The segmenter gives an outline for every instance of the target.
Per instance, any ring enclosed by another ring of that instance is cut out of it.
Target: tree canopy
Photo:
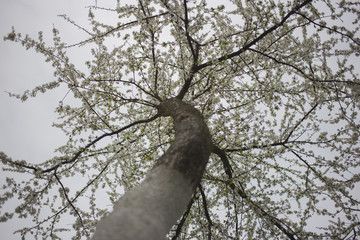
[[[345,0],[268,0],[191,1],[139,0],[114,2],[114,8],[90,7],[88,16],[90,27],[80,26],[63,14],[64,19],[81,31],[85,32],[90,36],[79,43],[63,43],[59,29],[53,28],[53,44],[44,43],[42,31],[37,39],[22,35],[14,30],[3,39],[17,42],[44,55],[54,68],[54,80],[21,94],[9,94],[24,101],[29,98],[61,86],[66,86],[69,92],[56,109],[60,119],[54,126],[61,129],[68,138],[66,145],[59,147],[54,157],[39,164],[15,160],[0,151],[3,173],[8,176],[1,190],[1,222],[14,218],[32,218],[33,224],[17,231],[22,236],[33,235],[38,238],[61,238],[64,231],[70,231],[74,239],[90,237],[101,217],[110,212],[115,201],[124,193],[138,185],[174,140],[174,130],[171,118],[159,115],[159,105],[168,99],[177,98],[199,110],[208,126],[214,147],[200,183],[189,202],[187,209],[169,233],[168,239],[354,239],[360,235],[359,203],[360,157],[359,133],[360,84],[359,70],[360,38],[359,34],[360,2]],[[86,71],[73,64],[67,53],[76,47],[89,47],[93,58],[85,60]],[[99,22],[96,15],[102,11],[117,15],[117,22],[107,23]],[[13,210],[4,209],[5,204],[19,198],[19,205]]]

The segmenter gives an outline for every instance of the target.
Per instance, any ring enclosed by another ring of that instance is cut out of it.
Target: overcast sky
[[[60,130],[52,127],[52,123],[57,121],[57,116],[54,112],[55,108],[67,93],[67,89],[63,88],[43,94],[39,94],[36,98],[32,98],[23,103],[18,99],[10,98],[6,92],[21,93],[25,90],[33,88],[43,83],[54,80],[53,71],[50,63],[46,63],[42,55],[32,50],[27,50],[19,44],[2,40],[3,36],[10,32],[13,25],[16,31],[36,38],[39,31],[44,31],[45,40],[51,43],[53,25],[57,27],[66,42],[75,43],[87,37],[57,15],[66,14],[80,25],[86,26],[88,11],[87,6],[95,4],[96,0],[2,0],[0,10],[0,112],[0,150],[15,160],[23,159],[33,163],[42,162],[52,157],[54,149],[65,143],[66,139]],[[12,221],[5,223],[0,223],[0,239],[14,239],[12,232],[20,226]],[[84,62],[87,55],[81,54],[76,55],[76,48],[72,60],[76,63]],[[98,4],[102,6],[108,6],[116,4],[116,0],[98,0]],[[3,184],[4,176],[0,176],[0,188]]]
[[[31,89],[40,84],[54,80],[52,65],[45,62],[44,57],[32,50],[27,51],[19,44],[8,41],[4,42],[2,37],[11,31],[13,25],[16,31],[24,34],[28,33],[32,37],[36,38],[39,30],[43,31],[46,39],[52,39],[52,29],[54,25],[59,29],[61,34],[69,38],[70,43],[84,37],[79,31],[59,17],[58,14],[66,14],[78,23],[85,25],[87,21],[88,9],[84,7],[95,4],[95,0],[13,0],[2,0],[0,11],[0,78],[0,150],[15,160],[22,159],[32,162],[41,162],[53,156],[53,150],[67,141],[61,131],[51,126],[52,122],[56,122],[57,116],[54,112],[55,108],[66,94],[66,89],[61,89],[37,96],[23,103],[18,99],[10,98],[6,92],[21,93],[25,90]],[[11,234],[16,228],[16,222],[0,223],[1,239],[15,239]],[[0,179],[0,186],[3,185],[4,175]],[[102,2],[117,2],[112,0],[102,0]],[[80,57],[76,61],[83,61]]]

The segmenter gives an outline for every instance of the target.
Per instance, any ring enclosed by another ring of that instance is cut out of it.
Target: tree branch
[[[242,198],[247,200],[247,201],[258,214],[263,216],[266,219],[272,223],[291,240],[295,240],[295,237],[296,233],[282,221],[279,219],[271,215],[260,206],[258,204],[251,200],[249,196],[245,193],[244,189],[237,188],[233,182],[232,173],[231,167],[227,156],[224,150],[222,150],[218,147],[217,146],[213,146],[213,148],[212,152],[219,156],[223,164],[223,166],[225,170],[225,172],[228,176],[227,185]],[[241,187],[241,183],[239,182],[239,183]]]
[[[198,72],[194,69],[196,69],[196,65],[194,64],[191,69],[190,72],[189,77],[186,79],[184,84],[181,89],[179,93],[176,97],[177,98],[181,100],[183,99],[185,95],[188,91],[191,85],[191,82],[194,77],[196,72]]]
[[[202,196],[203,207],[204,207],[205,216],[208,222],[208,239],[211,240],[212,233],[211,228],[213,224],[213,223],[210,217],[207,205],[207,202],[206,197],[201,184],[199,184],[198,188],[199,188],[201,196]]]
[[[172,240],[175,240],[180,236],[182,228],[183,227],[188,215],[189,215],[191,208],[195,200],[195,192],[194,195],[191,199],[184,214],[183,215],[179,223],[178,225],[177,223],[177,227],[175,232],[175,236],[172,237]]]
[[[92,146],[98,142],[103,138],[118,134],[123,131],[129,128],[139,124],[146,123],[150,122],[156,119],[161,115],[157,114],[152,117],[148,119],[136,121],[110,133],[106,133],[98,137],[79,150],[73,157],[67,160],[64,160],[52,167],[44,170],[38,167],[27,165],[26,162],[24,163],[20,161],[14,161],[7,157],[5,153],[1,152],[0,153],[0,158],[4,164],[9,163],[19,167],[27,169],[32,170],[35,172],[41,171],[41,173],[47,173],[52,171],[56,171],[57,168],[64,164],[67,164],[75,162],[80,156],[83,153]]]
[[[84,44],[89,43],[93,41],[97,38],[103,38],[110,34],[120,30],[124,28],[133,24],[137,24],[139,22],[138,20],[134,20],[134,21],[129,22],[118,26],[113,28],[108,31],[93,37],[75,44],[64,46],[67,48],[68,48]],[[141,19],[142,20],[146,20],[162,16],[167,14],[170,12],[166,12],[151,16]]]
[[[185,26],[185,33],[190,49],[194,60],[198,59],[197,58],[197,55],[194,49],[192,42],[192,38],[191,38],[188,30],[189,26],[188,10],[187,5],[187,0],[183,0],[185,16],[184,22]]]
[[[300,125],[315,109],[318,105],[318,103],[316,103],[303,117],[299,120],[291,130],[289,134],[287,134],[286,138],[282,141],[272,143],[268,144],[260,145],[254,145],[252,146],[235,149],[227,149],[223,151],[227,152],[231,152],[244,151],[252,149],[263,149],[268,147],[283,146],[284,146],[290,143],[304,143],[317,144],[330,142],[331,140],[324,142],[314,142],[294,141],[289,141],[290,138],[296,129],[296,128],[300,126]],[[218,155],[221,154],[217,149],[216,151],[216,149],[212,151]]]
[[[158,118],[160,116],[157,114],[152,117],[148,119],[136,121],[130,124],[110,133],[106,133],[98,137],[89,143],[74,155],[71,159],[61,162],[61,164],[67,164],[71,163],[77,160],[79,156],[89,148],[95,144],[102,139],[106,137],[118,134],[123,131],[131,127],[139,124],[146,123],[150,122]],[[55,170],[60,164],[57,165],[53,167],[42,171],[42,173],[50,172],[51,171]]]
[[[279,64],[287,66],[293,68],[300,73],[305,76],[307,76],[305,72],[301,69],[294,65],[290,64],[286,62],[281,61],[261,51],[255,50],[257,49],[249,48],[249,50],[254,52],[258,54],[268,58]],[[312,78],[311,80],[313,80]]]
[[[185,33],[185,36],[187,41],[193,58],[193,62],[188,76],[186,77],[185,82],[182,87],[176,98],[182,100],[189,89],[191,84],[192,78],[193,80],[195,73],[199,70],[195,70],[197,69],[199,52],[200,48],[200,44],[190,36],[189,31],[189,20],[188,15],[187,0],[182,1],[184,5],[185,19],[180,16],[173,14],[171,9],[169,5],[168,5],[166,1],[161,1],[168,10],[170,14],[171,15],[178,18],[179,19],[184,22],[184,28],[180,26],[179,21],[174,20],[177,24],[177,26],[180,30],[180,31]],[[193,42],[195,43],[195,47],[194,48]]]
[[[80,197],[83,192],[91,185],[102,175],[109,165],[110,161],[102,168],[102,169],[99,173],[99,174],[86,184],[86,186],[81,189],[81,190],[77,192],[76,196],[71,200],[69,201],[73,202],[79,197]],[[41,221],[35,226],[32,227],[27,230],[31,230],[36,228],[51,219],[53,219],[53,226],[55,223],[55,218],[69,206],[64,206],[52,215]],[[64,188],[63,189],[64,191]]]
[[[313,1],[311,0],[305,0],[304,2],[298,5],[291,10],[281,21],[265,31],[256,38],[246,45],[237,51],[234,52],[220,57],[216,59],[217,62],[221,62],[232,58],[237,56],[241,54],[247,50],[265,37],[269,34],[277,29],[283,25],[292,15],[296,14],[298,10],[299,10],[303,7]],[[214,60],[209,61],[201,64],[196,67],[196,71],[200,70],[209,66],[213,64]]]
[[[161,99],[158,94],[157,92],[158,84],[158,78],[159,72],[156,60],[155,43],[155,34],[153,28],[154,27],[150,25],[149,18],[145,18],[148,28],[149,31],[151,35],[151,52],[152,56],[153,68],[155,69],[154,84],[154,94],[157,99]],[[142,2],[143,1],[139,1],[140,5],[144,15],[146,16],[147,14],[144,6]]]
[[[360,202],[355,199],[348,194],[350,193],[347,193],[340,188],[337,187],[333,185],[330,181],[326,179],[313,167],[304,159],[297,153],[294,150],[287,147],[286,148],[288,149],[302,162],[312,171],[317,178],[318,178],[334,193],[335,197],[339,198],[335,191],[334,189],[335,189],[340,192],[345,197],[351,200],[351,202],[355,203],[356,204],[360,204]]]
[[[301,123],[315,110],[318,105],[318,103],[317,103],[301,118],[303,119],[300,119],[292,129],[284,141],[285,142],[287,142],[290,138],[291,136],[298,126],[300,126]]]
[[[324,28],[332,32],[334,32],[341,35],[341,36],[349,38],[352,41],[357,45],[359,46],[360,44],[360,42],[359,42],[355,39],[349,34],[347,34],[337,30],[338,29],[328,27],[325,25],[324,25],[317,23],[309,18],[304,14],[299,12],[295,13],[299,15],[302,17],[307,20],[311,23],[321,28]]]
[[[75,211],[76,215],[77,215],[84,230],[86,229],[83,223],[82,218],[80,214],[76,208],[73,204],[73,202],[69,199],[66,189],[63,184],[59,178],[57,174],[57,167],[54,172],[54,175],[57,181],[60,185],[63,191],[64,197],[65,195],[66,200],[74,211]]]

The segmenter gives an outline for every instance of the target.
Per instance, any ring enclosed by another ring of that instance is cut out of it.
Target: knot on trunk
[[[170,98],[161,103],[157,106],[158,114],[165,117],[170,116],[175,119],[178,116],[182,118],[183,118],[185,113],[187,115],[189,114],[198,117],[203,118],[202,114],[199,111],[189,104],[188,104],[177,98]]]

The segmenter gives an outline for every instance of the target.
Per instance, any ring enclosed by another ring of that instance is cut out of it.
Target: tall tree
[[[359,32],[360,2],[344,0],[291,0],[285,1],[238,0],[222,1],[216,5],[210,1],[195,1],[139,0],[118,3],[115,10],[94,6],[88,11],[92,30],[81,27],[65,16],[66,20],[90,36],[82,42],[71,45],[62,42],[57,29],[53,28],[54,42],[52,46],[45,44],[41,32],[37,40],[12,31],[5,39],[21,43],[28,49],[36,49],[54,66],[56,79],[21,95],[13,95],[23,100],[62,85],[66,85],[76,101],[61,101],[56,110],[62,122],[54,124],[68,136],[67,144],[57,149],[57,156],[40,164],[13,160],[4,153],[0,154],[4,170],[9,171],[6,183],[2,190],[1,205],[17,197],[22,202],[13,211],[1,213],[1,222],[15,217],[31,217],[35,223],[18,231],[23,237],[33,233],[36,237],[57,239],[62,231],[73,230],[75,239],[90,237],[95,230],[95,239],[158,239],[165,236],[172,239],[354,239],[360,235],[359,204],[359,168],[360,161],[359,132],[360,84],[358,67],[360,43]],[[89,71],[81,71],[72,64],[66,53],[74,46],[91,46],[92,59],[85,62]],[[106,11],[118,15],[118,21],[110,25],[99,22],[95,16],[96,11]],[[13,177],[14,172],[26,174],[26,180],[22,182]],[[66,228],[61,224],[65,221],[74,223]]]

